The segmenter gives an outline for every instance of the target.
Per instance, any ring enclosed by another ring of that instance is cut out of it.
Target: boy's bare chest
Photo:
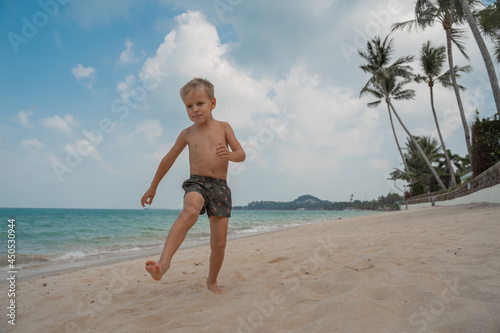
[[[188,145],[191,150],[197,150],[195,151],[204,150],[215,150],[219,143],[226,145],[225,135],[223,129],[218,131],[206,131],[204,132],[202,131],[194,133],[188,137]]]

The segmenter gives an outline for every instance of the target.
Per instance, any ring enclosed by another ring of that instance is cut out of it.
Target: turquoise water
[[[1,252],[0,267],[7,266],[8,219],[15,219],[16,267],[42,266],[48,264],[91,260],[115,256],[139,255],[143,253],[160,252],[170,227],[181,211],[148,209],[142,210],[62,209],[22,209],[0,208],[0,214],[2,229],[0,243]],[[228,239],[317,222],[372,214],[377,212],[355,211],[244,211],[234,210],[229,222]],[[209,241],[209,219],[203,214],[189,232],[183,246]]]

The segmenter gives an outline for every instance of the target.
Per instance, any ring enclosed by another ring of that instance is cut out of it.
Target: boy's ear
[[[211,109],[214,109],[216,105],[216,99],[214,96],[212,99],[212,104]]]

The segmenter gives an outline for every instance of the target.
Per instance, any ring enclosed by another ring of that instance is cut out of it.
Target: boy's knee
[[[226,246],[226,242],[224,241],[221,241],[217,242],[213,242],[211,245],[211,247],[212,251],[221,252],[225,251]]]
[[[190,206],[188,207],[184,207],[183,209],[183,213],[186,219],[186,221],[188,221],[193,224],[195,223],[198,218],[199,212],[196,208]]]

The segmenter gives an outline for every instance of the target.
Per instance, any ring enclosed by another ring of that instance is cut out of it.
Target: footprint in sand
[[[232,277],[231,281],[238,282],[243,282],[248,280],[243,276],[243,274],[241,272],[237,271],[234,274],[233,279]]]
[[[284,261],[288,259],[288,257],[280,257],[273,259],[268,262],[269,264],[270,262],[270,264],[279,262]]]
[[[345,266],[345,268],[347,268],[353,270],[357,272],[359,272],[363,271],[368,270],[375,267],[373,264],[369,264],[368,266],[356,268],[356,267]]]

